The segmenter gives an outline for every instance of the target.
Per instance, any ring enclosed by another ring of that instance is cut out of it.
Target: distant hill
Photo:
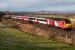
[[[70,14],[68,15],[73,14],[75,15],[75,11],[58,11],[60,12],[56,11],[41,11],[29,12],[18,12],[6,11],[0,11],[1,12],[6,13],[4,14],[8,14],[12,15],[10,14],[18,15],[22,15],[35,14]]]
[[[75,11],[38,11],[34,13],[43,14],[75,14]]]

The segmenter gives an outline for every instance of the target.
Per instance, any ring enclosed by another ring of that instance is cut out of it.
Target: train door
[[[24,16],[24,20],[28,20],[28,17],[26,16]]]
[[[58,27],[63,28],[64,24],[64,21],[58,21]]]
[[[21,19],[23,17],[21,16],[17,16],[17,19]]]
[[[54,21],[51,19],[47,19],[47,24],[50,26],[54,26]]]
[[[24,20],[25,18],[25,16],[21,16],[21,19]]]
[[[58,27],[58,21],[54,21],[55,28],[56,27]]]
[[[49,26],[54,26],[54,21],[52,20],[50,20],[49,24],[51,25]]]
[[[35,19],[35,23],[38,23],[38,19],[36,17]]]
[[[49,26],[50,19],[47,19],[47,23]]]

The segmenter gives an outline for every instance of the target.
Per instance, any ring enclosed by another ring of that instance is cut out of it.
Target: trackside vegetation
[[[26,33],[16,29],[8,27],[8,26],[0,24],[0,50],[75,50],[75,46],[70,45],[62,43],[55,41],[49,40],[41,37],[33,36],[28,33]]]

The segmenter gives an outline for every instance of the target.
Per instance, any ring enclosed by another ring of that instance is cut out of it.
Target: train
[[[51,27],[59,28],[65,30],[71,30],[72,29],[72,25],[70,20],[69,19],[57,18],[49,18],[39,17],[35,17],[23,16],[15,16],[17,17],[12,17],[10,18],[17,19],[27,21],[31,22],[32,23],[36,23],[49,25]]]

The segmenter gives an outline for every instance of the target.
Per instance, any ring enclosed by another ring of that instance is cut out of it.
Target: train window
[[[46,19],[36,19],[40,21],[45,21],[46,23]]]
[[[53,20],[57,21],[61,21],[63,19],[59,18],[54,18]]]
[[[71,23],[70,20],[66,19],[58,18],[54,18],[55,21],[65,21],[65,23]]]
[[[27,18],[30,20],[35,20],[35,18]]]
[[[71,23],[70,20],[66,19],[64,19],[65,21],[65,23]]]

